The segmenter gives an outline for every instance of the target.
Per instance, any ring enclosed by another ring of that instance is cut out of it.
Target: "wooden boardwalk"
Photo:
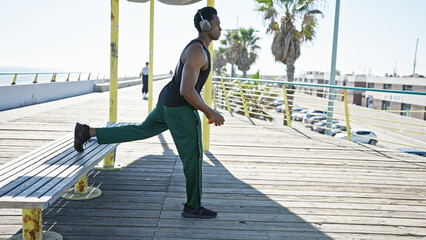
[[[203,170],[203,202],[206,207],[218,211],[218,218],[211,220],[188,220],[180,216],[185,200],[185,182],[180,161],[170,135],[166,132],[150,139],[121,144],[117,152],[117,161],[124,164],[125,168],[119,171],[91,171],[88,184],[102,188],[102,197],[88,201],[76,201],[60,200],[43,212],[44,228],[61,233],[65,239],[100,239],[104,240],[131,239],[370,239],[376,240],[403,239],[426,239],[426,158],[331,138],[300,128],[291,129],[224,113],[226,124],[221,127],[212,127],[210,152],[205,152]],[[75,122],[108,121],[108,93],[97,93],[75,98],[8,111],[0,112],[0,165],[10,161],[73,130]],[[140,122],[147,116],[147,101],[141,100],[140,85],[119,90],[119,106],[118,121]],[[0,239],[6,239],[21,230],[21,209],[0,209]],[[155,90],[160,89],[164,81],[155,82]]]

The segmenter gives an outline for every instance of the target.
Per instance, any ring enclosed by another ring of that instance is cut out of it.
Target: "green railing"
[[[363,142],[393,148],[414,148],[426,150],[426,123],[424,119],[425,111],[425,100],[421,110],[404,110],[392,109],[386,110],[374,109],[356,105],[350,103],[351,93],[364,91],[381,92],[387,94],[414,95],[422,99],[426,97],[426,92],[404,91],[378,89],[301,83],[254,79],[223,77],[214,76],[213,81],[213,103],[215,108],[222,108],[228,111],[248,117],[271,121],[280,121],[287,126],[292,127],[292,123],[302,127],[307,127],[317,132],[359,142]],[[334,95],[332,112],[328,111],[329,95]],[[329,88],[334,88],[336,93],[330,93]],[[417,115],[417,118],[402,115]],[[309,114],[303,113],[310,110]]]

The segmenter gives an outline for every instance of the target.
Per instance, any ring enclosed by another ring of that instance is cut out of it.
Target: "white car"
[[[285,105],[281,105],[276,107],[276,112],[283,112],[284,114],[285,110]]]
[[[310,118],[314,117],[315,116],[321,116],[326,117],[327,115],[327,113],[325,111],[321,110],[309,110],[303,117],[302,122],[305,123],[309,124],[310,122]]]
[[[291,118],[295,121],[302,121],[303,118],[306,114],[308,110],[306,109],[304,109],[298,112],[294,112],[291,114]]]
[[[298,107],[294,107],[290,109],[291,115],[291,117],[294,113],[299,112],[304,109]],[[277,112],[281,112],[285,113],[285,105],[281,105],[280,107],[279,105],[276,109]]]
[[[275,107],[283,105],[285,102],[284,100],[276,99],[269,103],[270,106],[275,106]]]
[[[351,137],[352,141],[356,142],[367,143],[372,145],[376,145],[378,140],[377,141],[377,136],[373,131],[365,129],[351,129]],[[347,134],[342,132],[341,133],[337,133],[335,136],[336,138],[347,139]]]
[[[339,132],[346,131],[346,127],[338,124],[340,122],[336,119],[333,119],[332,122],[332,126],[331,128],[332,132],[332,136],[334,136]],[[317,122],[312,126],[312,130],[318,132],[325,135],[327,122],[325,121],[319,121],[321,122]]]

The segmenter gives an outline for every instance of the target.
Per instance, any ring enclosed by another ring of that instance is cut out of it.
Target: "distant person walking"
[[[149,62],[146,62],[146,65],[142,70],[140,74],[142,77],[142,89],[143,99],[146,100],[148,99],[146,95],[148,92],[148,84],[149,66]]]

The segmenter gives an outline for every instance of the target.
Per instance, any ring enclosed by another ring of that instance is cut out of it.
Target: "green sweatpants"
[[[186,185],[187,203],[190,207],[195,208],[201,207],[202,183],[202,166],[203,156],[201,134],[201,123],[198,111],[190,105],[178,107],[167,107],[157,103],[156,108],[151,112],[143,123],[139,125],[133,125],[120,127],[104,128],[96,128],[97,140],[99,144],[105,144],[125,142],[146,139],[157,135],[169,129],[173,138],[183,165],[184,174],[186,179]]]

